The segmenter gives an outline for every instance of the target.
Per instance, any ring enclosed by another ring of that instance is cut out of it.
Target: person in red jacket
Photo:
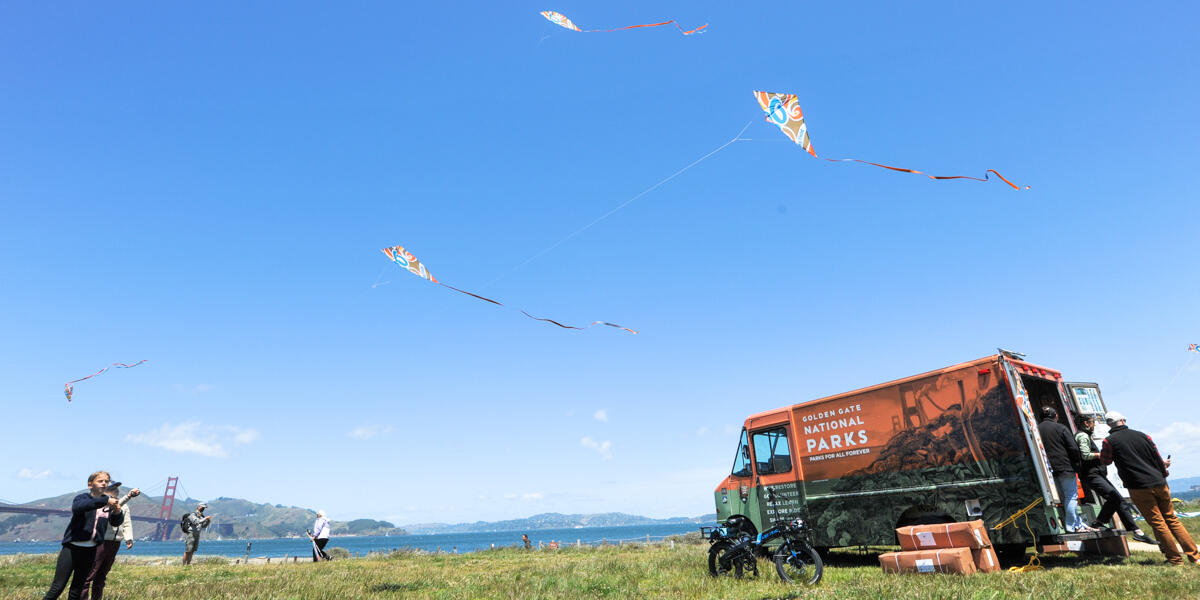
[[[1200,552],[1190,535],[1180,522],[1171,503],[1171,495],[1166,479],[1171,460],[1163,460],[1156,446],[1147,434],[1127,428],[1125,417],[1120,412],[1110,411],[1104,417],[1111,428],[1101,450],[1101,460],[1105,465],[1115,463],[1122,482],[1129,491],[1130,497],[1152,529],[1161,551],[1170,565],[1182,565],[1184,554],[1194,564],[1200,564]]]

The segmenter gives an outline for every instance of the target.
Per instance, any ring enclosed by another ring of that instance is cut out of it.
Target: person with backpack
[[[204,512],[208,505],[206,503],[202,503],[197,506],[195,511],[184,515],[181,519],[180,526],[184,533],[185,549],[182,565],[190,565],[194,552],[197,550],[200,538],[200,530],[208,527],[211,522],[211,516],[205,516]]]

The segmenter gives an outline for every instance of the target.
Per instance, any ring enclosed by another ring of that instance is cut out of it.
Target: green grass
[[[1128,560],[1066,556],[1042,558],[1047,570],[1034,572],[981,574],[967,577],[947,575],[884,575],[873,554],[835,553],[820,585],[810,588],[782,584],[769,564],[761,561],[758,579],[709,578],[705,565],[707,545],[677,544],[674,549],[663,545],[564,549],[556,552],[507,549],[456,555],[399,553],[386,557],[316,563],[256,565],[208,564],[154,566],[118,563],[111,572],[105,596],[114,600],[315,599],[482,598],[546,599],[635,598],[728,598],[927,599],[996,598],[1067,599],[1200,598],[1200,566],[1166,567],[1159,553],[1138,553]],[[0,598],[41,598],[53,575],[52,556],[17,559],[0,567]]]

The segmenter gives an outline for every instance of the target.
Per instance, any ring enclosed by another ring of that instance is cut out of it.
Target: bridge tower
[[[177,485],[178,481],[178,477],[169,477],[166,486],[163,496],[160,512],[160,521],[157,526],[156,534],[154,539],[158,541],[168,541],[174,529],[172,526],[171,518]]]

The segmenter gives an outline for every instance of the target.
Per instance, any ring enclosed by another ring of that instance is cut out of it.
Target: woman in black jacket
[[[106,527],[119,525],[124,519],[123,513],[113,511],[118,508],[118,500],[104,493],[110,482],[110,475],[104,471],[97,471],[88,478],[88,492],[77,495],[72,502],[72,515],[64,534],[53,581],[43,600],[57,600],[70,579],[69,600],[78,600],[84,588],[86,577],[92,566],[97,544],[97,537],[102,538]],[[109,506],[111,516],[97,521],[96,510]]]

